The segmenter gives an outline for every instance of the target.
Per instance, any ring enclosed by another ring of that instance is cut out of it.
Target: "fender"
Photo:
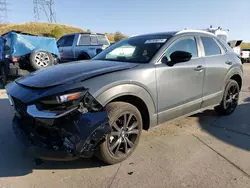
[[[80,56],[84,54],[85,55],[86,54],[89,58],[90,59],[91,59],[91,55],[90,57],[89,53],[87,53],[87,52],[83,50],[84,51],[80,51],[79,54],[76,59],[78,60]]]
[[[96,100],[103,106],[107,105],[110,102],[116,98],[123,96],[130,95],[136,96],[137,97],[141,99],[146,105],[148,109],[149,115],[150,123],[149,127],[153,127],[153,126],[157,125],[157,118],[156,107],[154,103],[154,101],[149,93],[143,88],[137,85],[131,84],[121,84],[123,85],[118,85],[108,89],[104,91],[97,96],[96,95]]]
[[[229,70],[226,75],[224,79],[224,84],[222,90],[223,92],[225,89],[226,84],[231,77],[235,75],[239,75],[242,79],[243,73],[243,71],[241,67],[240,69],[237,65],[237,67],[234,67]]]

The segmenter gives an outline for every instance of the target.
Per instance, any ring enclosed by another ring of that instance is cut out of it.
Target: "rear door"
[[[75,57],[78,58],[84,53],[85,53],[89,56],[90,56],[89,53],[89,49],[91,46],[91,39],[89,34],[81,34],[77,43],[77,45],[75,49]]]
[[[202,107],[205,107],[211,105],[216,104],[220,102],[223,95],[224,87],[224,79],[226,74],[232,65],[232,61],[227,53],[227,49],[215,38],[211,37],[205,37],[201,36],[200,39],[201,45],[203,48],[203,54],[205,62],[205,75],[203,91],[203,100]]]

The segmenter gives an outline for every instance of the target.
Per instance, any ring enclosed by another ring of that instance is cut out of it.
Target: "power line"
[[[7,5],[7,0],[0,0],[0,21],[1,23],[5,23],[8,22],[7,17],[8,19],[7,10],[8,12]]]
[[[36,21],[40,20],[41,19],[41,15],[45,15],[48,21],[49,22],[51,23],[56,22],[55,4],[55,1],[53,0],[33,0],[33,7],[34,17]]]

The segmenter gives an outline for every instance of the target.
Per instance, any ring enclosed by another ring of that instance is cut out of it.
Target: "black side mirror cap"
[[[173,52],[170,56],[170,58],[173,63],[177,63],[186,62],[190,60],[191,60],[192,56],[192,54],[188,52],[182,51],[177,51]]]

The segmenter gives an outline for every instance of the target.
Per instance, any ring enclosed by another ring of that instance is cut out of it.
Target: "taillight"
[[[12,61],[13,63],[17,63],[18,62],[18,58],[16,57],[12,57]]]
[[[240,57],[244,56],[243,55],[243,52],[240,52]]]

